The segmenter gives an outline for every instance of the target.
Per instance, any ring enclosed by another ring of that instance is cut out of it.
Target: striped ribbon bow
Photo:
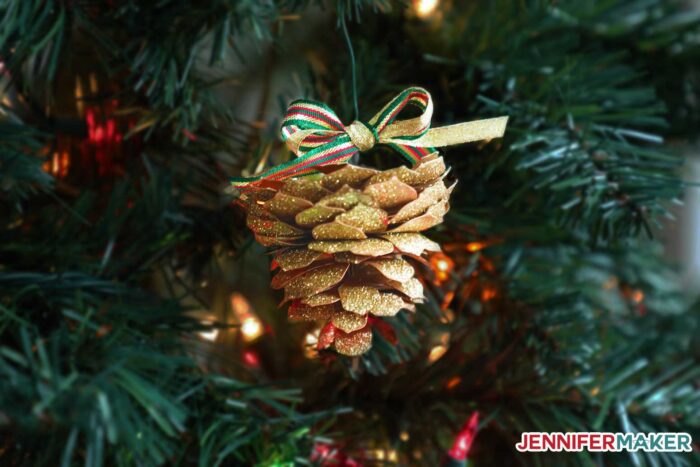
[[[411,87],[400,93],[368,122],[356,121],[345,127],[333,110],[322,103],[309,100],[296,100],[289,106],[281,128],[282,138],[297,158],[281,164],[251,178],[233,178],[230,183],[235,187],[243,189],[254,186],[262,182],[279,180],[306,175],[316,172],[320,166],[346,163],[356,154],[369,150],[376,144],[385,144],[395,149],[414,165],[427,155],[434,152],[434,148],[501,137],[504,133],[508,117],[501,117],[462,123],[430,129],[433,110],[431,95],[423,88]],[[397,121],[398,114],[409,104],[418,107],[422,113],[417,117]]]

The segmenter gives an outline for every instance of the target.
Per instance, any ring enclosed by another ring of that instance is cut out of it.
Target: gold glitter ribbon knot
[[[371,129],[364,123],[360,121],[355,121],[345,128],[346,133],[348,134],[352,143],[357,147],[359,151],[364,152],[369,150],[374,146],[377,141]]]

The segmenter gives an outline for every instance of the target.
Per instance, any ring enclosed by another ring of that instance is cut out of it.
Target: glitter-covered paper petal
[[[359,330],[348,334],[338,330],[335,331],[334,347],[338,353],[348,356],[358,356],[366,352],[371,348],[372,340],[372,332],[369,326]]]
[[[282,270],[285,271],[300,269],[308,266],[318,259],[323,256],[323,253],[310,250],[304,247],[305,248],[296,248],[283,251],[274,256],[275,260]]]
[[[408,221],[395,228],[388,231],[392,233],[415,232],[424,231],[439,224],[443,221],[442,217],[436,217],[431,214],[426,213]]]
[[[377,183],[386,181],[393,177],[397,178],[402,182],[414,187],[426,185],[439,179],[446,171],[444,160],[435,153],[426,157],[416,166],[412,169],[402,166],[380,172],[375,175],[369,180],[369,184]]]
[[[357,187],[372,176],[377,173],[377,171],[369,168],[350,165],[346,165],[339,169],[327,174],[321,179],[322,186],[331,191],[337,190],[345,185],[353,187]]]
[[[317,251],[330,254],[335,254],[341,252],[349,252],[355,243],[354,241],[313,241],[309,243],[308,247],[310,250]]]
[[[285,285],[285,300],[300,298],[316,294],[324,291],[336,285],[341,282],[349,267],[347,264],[335,263],[330,264],[315,268],[304,274],[295,277]]]
[[[424,291],[423,286],[420,280],[414,277],[404,282],[394,282],[390,285],[396,290],[404,294],[412,300],[415,301],[421,301],[424,297]]]
[[[382,256],[394,252],[394,245],[391,241],[375,238],[369,238],[369,239],[353,241],[352,240],[344,241],[313,241],[309,243],[308,248],[312,250],[328,253],[350,252],[357,255],[368,256]]]
[[[293,304],[289,307],[288,314],[288,318],[292,321],[309,321],[328,320],[339,310],[335,305],[315,306],[310,306],[297,304]]]
[[[416,174],[416,178],[412,181],[412,185],[423,185],[428,183],[441,177],[446,170],[446,166],[442,157],[435,157],[434,159],[424,158],[422,162],[418,166],[413,169]]]
[[[361,192],[346,185],[342,188],[334,193],[320,200],[319,203],[325,206],[332,207],[341,208],[345,210],[348,210],[358,204],[363,198]]]
[[[381,299],[380,293],[376,288],[368,286],[355,286],[341,285],[338,289],[338,291],[343,309],[358,314],[366,314],[379,306]]]
[[[412,232],[423,231],[435,226],[443,222],[443,216],[449,211],[449,205],[447,200],[444,200],[433,205],[423,214],[406,222],[389,231],[393,233],[406,232]]]
[[[261,202],[267,201],[273,198],[275,194],[279,191],[279,189],[267,188],[255,188],[249,193],[241,193],[239,199],[248,203]]]
[[[330,221],[338,215],[346,211],[342,208],[332,207],[318,204],[295,215],[295,221],[298,226],[308,228]]]
[[[299,276],[308,272],[314,268],[305,268],[307,269],[288,270],[290,271],[281,270],[274,275],[271,280],[271,287],[274,289],[281,289],[295,277]]]
[[[313,228],[312,233],[314,239],[319,240],[357,240],[366,239],[367,237],[363,231],[356,227],[344,224],[336,220],[333,222],[319,225]]]
[[[395,177],[402,182],[407,184],[412,185],[411,181],[415,178],[415,174],[412,170],[405,166],[400,166],[395,168],[389,169],[378,173],[371,177],[368,182],[368,185],[375,184],[387,181]]]
[[[422,214],[427,211],[430,207],[443,200],[447,193],[447,189],[443,181],[439,181],[428,187],[420,193],[417,199],[403,206],[391,219],[391,224],[399,224]]]
[[[449,210],[449,199],[445,199],[436,203],[429,208],[426,213],[435,217],[441,218],[445,216]]]
[[[377,203],[380,208],[387,209],[408,203],[418,197],[416,190],[409,185],[400,181],[395,177],[383,182],[369,185],[364,189],[364,193],[372,197]]]
[[[338,302],[340,299],[337,292],[324,292],[318,294],[307,297],[301,299],[301,303],[310,306],[315,307],[323,305],[327,305]]]
[[[367,325],[368,317],[365,315],[360,315],[345,311],[337,311],[331,316],[331,321],[336,328],[344,332],[349,333],[363,328]]]
[[[379,302],[376,307],[370,312],[376,316],[394,316],[402,309],[413,308],[413,305],[407,303],[398,295],[390,293],[381,293]]]
[[[275,218],[265,207],[265,202],[258,200],[252,200],[247,206],[247,214],[248,218],[260,218],[270,220],[274,220]]]
[[[380,239],[373,238],[365,240],[354,242],[349,251],[357,255],[370,256],[381,256],[392,253],[394,250],[394,246],[390,242]]]
[[[262,245],[267,247],[278,246],[286,246],[284,247],[300,245],[306,243],[307,240],[303,237],[278,237],[261,235],[255,234],[256,241],[257,241]]]
[[[265,208],[277,217],[286,221],[292,221],[297,213],[312,207],[313,203],[305,199],[297,197],[280,192],[278,192],[272,199],[265,204]]]
[[[247,225],[255,234],[272,237],[290,237],[301,236],[304,232],[297,228],[278,220],[271,220],[260,217],[248,216],[247,221]]]
[[[290,195],[306,199],[312,202],[316,202],[324,197],[329,195],[331,192],[322,186],[319,180],[312,180],[308,178],[301,178],[297,179],[291,179],[286,181],[281,189],[281,191]]]
[[[408,221],[389,231],[393,233],[404,232],[421,232],[442,223],[442,219],[449,209],[449,205],[446,199],[436,204],[433,204],[425,213]]]
[[[414,268],[405,260],[399,257],[370,261],[366,264],[378,270],[383,276],[391,280],[401,282],[407,281],[413,277],[415,273]]]
[[[388,223],[388,215],[384,210],[374,207],[368,206],[362,203],[360,203],[347,212],[338,216],[335,220],[344,224],[356,227],[365,232],[372,233],[385,231]]]
[[[396,247],[399,251],[413,254],[418,256],[422,255],[424,251],[429,251],[434,252],[441,251],[440,246],[423,235],[418,233],[396,233],[382,236]]]
[[[335,261],[342,263],[359,264],[373,257],[368,256],[364,256],[353,254],[348,251],[346,252],[340,252],[333,255]]]

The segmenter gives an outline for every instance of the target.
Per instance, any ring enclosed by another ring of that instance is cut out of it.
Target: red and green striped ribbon
[[[263,181],[277,181],[311,174],[317,172],[320,166],[347,163],[359,150],[347,132],[347,128],[329,107],[322,103],[310,100],[295,100],[288,108],[281,129],[281,137],[298,157],[257,175],[246,178],[231,178],[231,185],[243,189],[253,187]],[[368,122],[361,122],[373,133],[376,144],[386,144],[395,149],[414,165],[427,155],[434,152],[434,148],[412,146],[410,142],[423,136],[430,129],[429,114],[426,123],[404,135],[395,135],[389,140],[383,141],[382,133],[394,123],[401,111],[409,105],[417,106],[425,114],[427,109],[432,114],[432,107],[430,95],[425,89],[413,87],[405,90],[394,98]]]

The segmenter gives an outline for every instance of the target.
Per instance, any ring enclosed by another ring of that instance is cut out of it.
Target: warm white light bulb
[[[215,341],[217,337],[219,332],[219,328],[214,328],[206,331],[202,331],[198,333],[200,337],[206,340],[213,341]]]
[[[318,342],[318,338],[320,333],[320,327],[306,334],[305,339],[305,343],[303,346],[304,355],[309,359],[314,358],[318,355],[316,348]]]
[[[252,341],[256,339],[262,335],[263,331],[262,325],[260,321],[256,318],[251,315],[243,320],[241,327],[241,331],[246,341]]]
[[[416,14],[419,18],[426,18],[434,12],[438,6],[440,0],[414,0],[414,6]]]
[[[436,264],[437,269],[441,271],[448,271],[450,267],[449,263],[445,260],[438,260]]]
[[[444,345],[437,345],[432,348],[428,356],[428,361],[432,363],[433,362],[434,362],[443,356],[447,351],[447,347]]]
[[[317,331],[313,331],[306,334],[305,339],[306,344],[312,346],[316,345],[318,341],[319,331],[320,330],[315,330]]]

